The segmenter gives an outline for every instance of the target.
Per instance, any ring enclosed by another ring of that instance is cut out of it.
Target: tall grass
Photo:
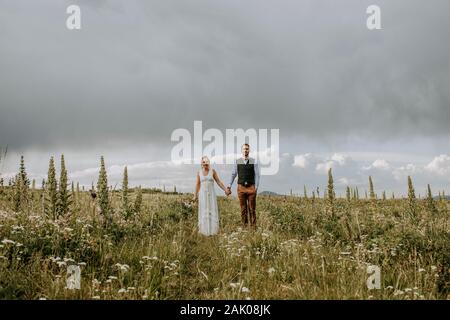
[[[106,223],[88,192],[76,192],[71,212],[55,221],[48,219],[42,210],[42,194],[40,190],[33,190],[29,213],[12,212],[7,189],[0,197],[0,299],[291,299],[449,299],[450,237],[448,200],[436,202],[436,211],[431,211],[425,200],[417,200],[417,214],[412,220],[409,210],[408,200],[355,200],[335,199],[332,219],[328,200],[291,197],[257,197],[258,230],[254,231],[243,229],[240,224],[239,204],[236,198],[219,198],[221,231],[219,235],[210,237],[200,236],[197,231],[197,208],[189,204],[190,195],[143,194],[141,212],[125,220],[121,210],[121,194],[111,193],[112,220]],[[67,265],[75,264],[81,267],[81,290],[66,289]],[[381,289],[367,289],[367,265],[378,265],[381,270]],[[134,191],[130,196],[132,201],[136,195]]]

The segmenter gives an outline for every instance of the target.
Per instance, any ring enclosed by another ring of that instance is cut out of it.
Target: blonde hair
[[[208,164],[209,166],[210,162],[210,161],[208,157],[206,156],[202,156],[201,161],[201,167],[203,167],[203,164]]]

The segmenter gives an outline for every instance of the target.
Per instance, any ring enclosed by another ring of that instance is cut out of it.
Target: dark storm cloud
[[[13,1],[0,4],[0,145],[8,144],[14,149],[39,148],[50,149],[57,145],[91,147],[124,144],[132,142],[167,143],[174,128],[191,128],[194,120],[203,120],[206,127],[228,128],[245,127],[281,128],[281,137],[299,135],[328,139],[339,136],[360,135],[380,139],[395,135],[399,139],[416,134],[431,137],[449,134],[450,104],[450,46],[447,39],[450,22],[447,17],[450,6],[448,1],[334,1],[206,1],[68,1]],[[70,31],[65,28],[66,6],[78,2],[82,11],[82,31]],[[369,31],[366,27],[366,7],[373,2],[381,6],[383,31]]]

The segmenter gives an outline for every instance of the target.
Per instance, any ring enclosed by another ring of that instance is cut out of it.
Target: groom
[[[237,191],[241,209],[241,219],[244,227],[247,227],[250,219],[250,226],[256,229],[256,198],[258,186],[259,186],[260,174],[259,166],[254,159],[249,157],[250,148],[249,144],[246,143],[242,145],[241,151],[242,153],[242,158],[237,159],[233,167],[230,182],[226,190],[227,195],[231,195],[231,187],[237,175],[238,177],[238,184]]]

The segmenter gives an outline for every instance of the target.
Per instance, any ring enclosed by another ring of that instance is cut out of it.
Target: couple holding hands
[[[225,187],[215,170],[211,168],[209,159],[206,156],[202,157],[201,165],[201,169],[197,174],[194,201],[198,201],[198,222],[199,232],[204,235],[214,235],[218,233],[219,229],[219,216],[216,193],[214,187],[215,182],[224,192],[228,197],[231,193],[231,187],[237,175],[238,183],[237,192],[241,209],[241,219],[244,227],[250,226],[256,229],[256,200],[258,185],[259,187],[260,173],[259,167],[254,159],[249,157],[250,149],[249,144],[245,143],[241,147],[242,157],[236,160],[232,172],[229,185]]]

